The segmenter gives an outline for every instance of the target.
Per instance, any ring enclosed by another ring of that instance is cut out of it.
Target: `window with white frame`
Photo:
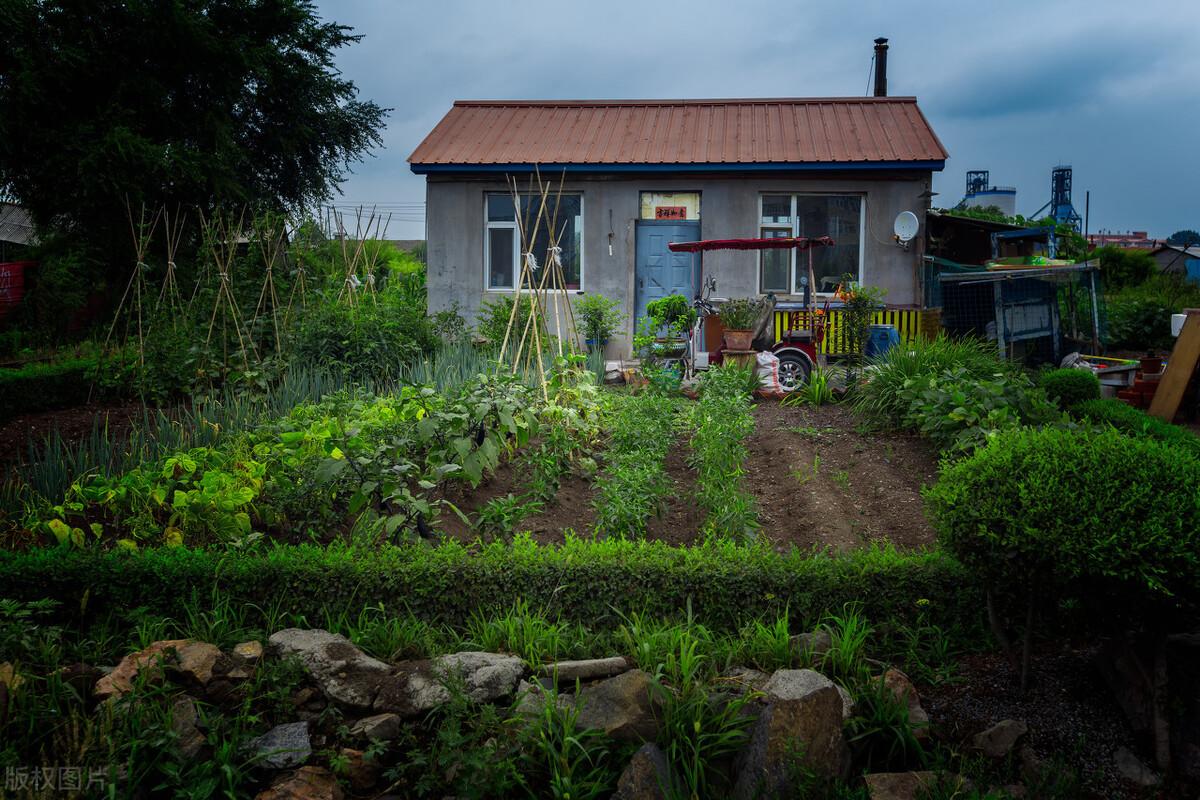
[[[860,282],[862,278],[862,245],[864,214],[864,197],[860,195],[766,194],[760,196],[760,238],[813,237],[829,235],[836,243],[831,247],[819,247],[812,250],[814,288],[817,293],[832,293],[844,274],[849,273]],[[808,275],[808,252],[789,250],[760,250],[759,271],[759,289],[761,293],[802,293],[801,279]]]
[[[539,223],[538,219],[542,196],[536,194],[523,194],[520,198],[520,226],[536,233],[531,248],[540,269],[545,268],[548,261],[551,225],[555,226],[562,267],[564,288],[577,291],[583,287],[583,258],[582,254],[583,210],[583,195],[565,193],[557,198],[549,197]],[[489,193],[485,195],[485,226],[484,253],[485,287],[489,290],[513,290],[520,277],[522,255],[517,213],[511,194]],[[553,279],[547,285],[558,285]],[[534,280],[541,282],[540,273]]]

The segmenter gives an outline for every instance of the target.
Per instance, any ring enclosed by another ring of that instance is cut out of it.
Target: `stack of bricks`
[[[1159,385],[1159,381],[1162,376],[1163,370],[1162,360],[1157,358],[1142,358],[1141,367],[1136,374],[1134,384],[1129,388],[1118,391],[1117,397],[1133,407],[1145,410],[1149,408]]]

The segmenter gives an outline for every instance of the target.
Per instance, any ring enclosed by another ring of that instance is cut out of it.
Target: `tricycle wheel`
[[[793,392],[808,382],[810,371],[810,365],[807,359],[795,353],[783,353],[779,355],[778,375],[781,388],[784,392]]]

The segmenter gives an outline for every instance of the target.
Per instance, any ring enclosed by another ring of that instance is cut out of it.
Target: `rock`
[[[647,673],[639,669],[635,669],[583,688],[578,694],[579,710],[577,724],[582,728],[602,730],[613,738],[626,741],[653,740],[657,734],[658,724],[655,713],[658,704],[652,694],[652,681]]]
[[[373,759],[366,759],[363,751],[343,747],[339,750],[344,766],[342,773],[355,791],[362,792],[370,789],[375,786],[379,779],[381,772],[381,765]]]
[[[199,729],[199,716],[193,698],[187,695],[182,695],[175,699],[172,705],[171,727],[177,738],[176,745],[181,756],[186,760],[191,760],[197,757],[203,749],[206,743],[206,738]]]
[[[1020,764],[1020,776],[1022,780],[1028,783],[1033,783],[1042,777],[1043,769],[1042,761],[1035,751],[1026,743],[1019,749],[1018,756]]]
[[[176,653],[174,665],[178,673],[188,681],[204,688],[213,679],[214,669],[223,655],[219,648],[209,643],[196,641],[186,641],[175,648]]]
[[[832,648],[832,638],[830,633],[824,629],[811,632],[803,633],[792,636],[790,642],[792,650],[802,656],[811,663],[820,663]]]
[[[797,789],[792,784],[793,766],[797,759],[817,776],[828,778],[842,778],[849,764],[849,751],[842,732],[844,707],[842,699],[835,686],[826,679],[822,686],[811,676],[785,675],[776,680],[781,672],[803,672],[799,670],[786,670],[773,675],[776,690],[796,699],[783,699],[780,694],[768,695],[768,703],[752,729],[750,740],[738,760],[737,776],[732,795],[737,800],[748,800],[759,797],[792,796]]]
[[[839,684],[834,684],[842,700],[843,706],[843,721],[848,720],[853,716],[855,708],[855,702],[851,694],[843,687]]]
[[[473,700],[484,702],[511,696],[525,672],[524,660],[514,656],[483,652],[468,651],[442,656],[432,661],[431,671],[438,678],[463,681],[467,695]]]
[[[930,733],[928,713],[921,707],[919,694],[908,676],[899,670],[893,668],[888,670],[884,673],[883,680],[885,687],[889,689],[898,700],[907,704],[909,721],[916,739],[921,740],[927,739]]]
[[[626,658],[619,656],[605,658],[568,661],[563,661],[542,665],[538,670],[539,675],[555,679],[559,683],[573,683],[578,680],[585,681],[611,677],[630,670],[631,665]]]
[[[611,800],[663,800],[667,795],[666,790],[670,785],[670,770],[665,753],[654,743],[647,742],[638,749],[619,778],[616,792]]]
[[[834,687],[833,682],[822,674],[810,669],[781,669],[772,674],[770,678],[762,688],[765,703],[783,700],[801,700],[820,690]]]
[[[1160,782],[1160,777],[1156,772],[1148,767],[1130,750],[1123,746],[1114,751],[1113,761],[1119,773],[1128,781],[1134,785],[1143,788],[1149,788],[1157,786]]]
[[[974,736],[972,742],[973,748],[982,752],[985,756],[995,759],[1001,759],[1007,756],[1013,749],[1019,739],[1027,733],[1027,726],[1025,722],[1013,720],[1004,720],[997,723],[990,728]]]
[[[83,663],[74,663],[63,667],[59,671],[59,676],[63,683],[71,686],[78,693],[81,698],[86,698],[99,679],[103,677],[103,673],[99,668]],[[0,664],[0,682],[4,682],[4,664]]]
[[[325,695],[336,702],[353,709],[372,710],[384,684],[390,682],[393,676],[393,667],[366,655],[343,636],[318,629],[292,629],[277,632],[268,639],[271,649],[281,657],[296,657]]]
[[[361,719],[352,724],[350,728],[350,733],[355,736],[360,736],[371,740],[390,741],[399,737],[402,727],[402,721],[398,714],[390,713],[383,713]]]
[[[864,776],[864,781],[868,791],[870,800],[916,800],[925,792],[935,787],[937,783],[937,774],[930,771],[916,772],[878,773]]]
[[[158,682],[162,679],[161,663],[171,657],[177,648],[189,642],[189,640],[166,640],[155,642],[146,648],[124,657],[112,671],[98,680],[93,689],[93,695],[99,700],[105,700],[126,694],[132,690],[134,680],[143,670],[147,671],[146,679],[152,682]]]
[[[343,800],[344,794],[333,775],[325,768],[306,766],[278,780],[269,788],[256,795],[256,800]]]
[[[744,691],[751,690],[760,692],[770,676],[760,671],[744,667],[734,667],[724,673],[721,677],[721,682],[731,685]]]
[[[262,643],[258,641],[248,641],[235,645],[232,651],[234,655],[249,663],[256,663],[261,660],[264,650]]]
[[[301,765],[311,756],[312,751],[307,722],[296,722],[279,725],[249,742],[247,748],[253,751],[255,765],[271,769],[285,769]]]

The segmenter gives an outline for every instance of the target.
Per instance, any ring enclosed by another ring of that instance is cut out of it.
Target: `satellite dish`
[[[910,241],[917,235],[919,228],[919,221],[916,215],[910,211],[902,211],[897,216],[894,222],[894,232],[897,239],[902,243],[906,243]]]

